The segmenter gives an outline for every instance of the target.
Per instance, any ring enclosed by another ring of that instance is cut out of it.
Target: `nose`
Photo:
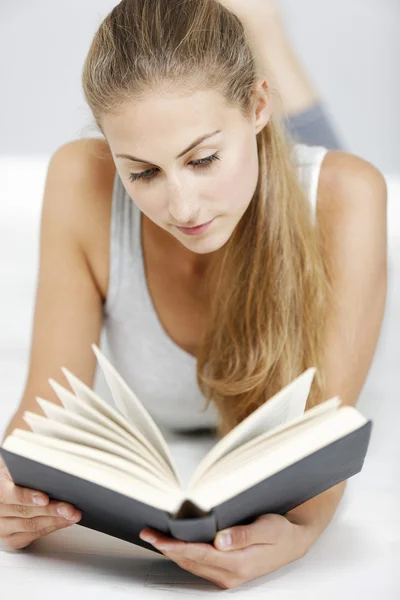
[[[177,223],[184,225],[197,223],[200,206],[199,202],[197,201],[193,190],[183,190],[182,187],[175,187],[169,191],[168,204],[169,212],[171,216],[175,221]]]

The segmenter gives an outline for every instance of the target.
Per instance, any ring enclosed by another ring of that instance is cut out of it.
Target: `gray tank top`
[[[201,393],[196,381],[196,358],[182,349],[168,336],[160,322],[148,291],[143,262],[141,236],[141,211],[128,195],[116,171],[113,189],[110,247],[110,269],[108,293],[104,308],[103,334],[106,347],[105,351],[113,364],[142,402],[161,429],[190,430],[217,427],[217,413],[213,403],[204,412],[205,398]],[[322,162],[328,150],[320,146],[309,147],[298,143],[293,150],[297,173],[310,201],[314,220],[319,176]]]

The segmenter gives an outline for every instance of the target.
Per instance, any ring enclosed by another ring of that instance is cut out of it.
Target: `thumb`
[[[219,532],[214,541],[215,547],[219,550],[235,550],[242,549],[255,544],[275,544],[284,532],[284,528],[287,527],[288,521],[280,515],[271,513],[259,517],[254,523],[230,528]]]

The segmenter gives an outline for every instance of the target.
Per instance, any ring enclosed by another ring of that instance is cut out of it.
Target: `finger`
[[[0,526],[0,537],[6,537],[15,533],[21,532],[34,533],[38,532],[43,529],[52,526],[57,528],[65,527],[74,523],[75,521],[68,520],[61,517],[56,518],[52,517],[18,518],[6,518],[1,519]]]
[[[159,550],[166,556],[187,570],[199,569],[214,568],[218,570],[219,576],[218,582],[233,581],[238,585],[239,578],[247,577],[258,556],[261,545],[256,545],[240,550],[229,552],[222,552],[218,550],[211,544],[195,543],[187,543],[173,538],[169,538],[158,531],[148,528],[144,528],[139,534],[141,538],[150,543]],[[194,563],[199,563],[197,568]],[[274,550],[272,544],[270,549]]]
[[[183,559],[193,560],[205,566],[213,567],[231,572],[235,572],[239,567],[244,558],[243,552],[231,553],[225,553],[218,550],[211,544],[195,543],[188,543],[168,537],[158,531],[147,528],[140,532],[140,538],[149,543],[176,562]]]
[[[54,525],[48,527],[36,532],[29,532],[31,533],[22,532],[14,533],[8,536],[3,539],[3,543],[10,548],[17,549],[25,548],[27,546],[35,540],[39,538],[47,535],[62,528],[67,526],[67,524],[62,525],[64,526]]]
[[[15,533],[6,537],[2,540],[5,545],[9,548],[16,549],[21,549],[27,547],[31,542],[40,537],[38,534],[30,533]]]
[[[172,552],[165,553],[166,556],[175,562],[182,568],[189,571],[214,583],[223,589],[230,589],[236,587],[265,575],[287,564],[288,560],[277,553],[276,548],[272,545],[263,545],[259,544],[240,550],[231,552],[219,553],[219,558],[228,569],[221,568],[216,566],[212,567],[187,558],[183,558],[181,555],[177,556]]]
[[[145,541],[153,545],[162,552],[168,558],[187,571],[205,579],[224,589],[230,587],[229,582],[232,582],[234,577],[233,573],[224,568],[213,566],[216,558],[209,555],[219,553],[225,561],[228,557],[217,551],[209,544],[189,544],[173,538],[169,538],[157,531],[146,528],[140,532],[139,537]]]
[[[21,504],[0,504],[0,517],[18,517],[31,518],[39,516],[51,516],[58,517],[60,516],[68,518],[73,517],[76,513],[81,514],[81,512],[71,505],[66,503],[61,503],[53,499],[47,506],[41,507],[30,506]]]
[[[33,506],[38,505],[47,505],[49,501],[49,496],[34,489],[17,486],[9,477],[5,475],[3,470],[0,480],[0,503],[7,504],[20,504]]]
[[[218,550],[225,551],[240,550],[258,544],[275,544],[283,537],[287,535],[292,525],[286,518],[280,515],[272,513],[260,516],[253,524],[234,527],[219,532],[214,541],[215,546]]]
[[[203,564],[214,566],[213,559],[209,552],[217,554],[217,551],[209,544],[191,544],[172,538],[170,538],[157,531],[146,528],[140,532],[139,537],[157,548],[167,555],[172,552],[175,556],[182,556],[191,552],[195,557],[196,559],[200,559]]]
[[[207,571],[210,575],[217,574],[219,578],[232,576],[237,568],[242,557],[233,553],[222,553],[209,544],[179,542],[176,540],[171,541],[167,537],[168,541],[159,541],[153,542],[154,547],[161,551],[167,557],[176,562],[179,566],[196,574],[200,574]]]

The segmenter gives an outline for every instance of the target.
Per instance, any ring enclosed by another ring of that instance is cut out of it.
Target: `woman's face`
[[[214,90],[198,91],[188,96],[180,96],[176,94],[148,95],[145,100],[128,105],[119,113],[105,116],[102,120],[102,127],[113,156],[117,169],[127,193],[145,215],[156,225],[170,234],[186,248],[196,254],[207,254],[217,251],[226,244],[251,201],[257,185],[259,169],[256,136],[268,122],[271,110],[267,85],[264,81],[258,88],[259,97],[252,121],[247,121],[238,110],[227,107],[221,95]],[[177,227],[189,228],[210,222],[212,224],[198,235],[191,235]]]

